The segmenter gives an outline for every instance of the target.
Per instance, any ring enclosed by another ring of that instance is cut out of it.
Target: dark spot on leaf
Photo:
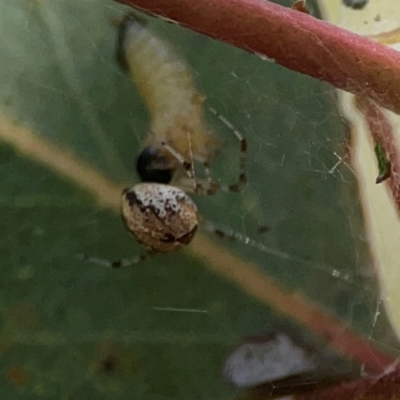
[[[118,363],[118,361],[116,357],[112,355],[109,355],[100,360],[99,365],[99,372],[106,374],[110,374],[114,373],[117,367]]]
[[[27,376],[26,372],[24,368],[20,366],[15,366],[11,367],[7,374],[7,378],[9,382],[13,384],[15,386],[22,386],[26,385],[27,381]]]
[[[270,228],[266,225],[261,225],[257,227],[257,233],[262,234],[264,234],[270,231]]]

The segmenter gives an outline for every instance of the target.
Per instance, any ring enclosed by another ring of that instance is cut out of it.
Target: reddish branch
[[[359,110],[362,112],[366,122],[367,122],[369,131],[374,143],[382,146],[390,163],[391,173],[388,182],[393,199],[397,207],[399,214],[400,212],[400,156],[396,144],[396,133],[392,125],[381,109],[368,99],[359,97],[355,99],[355,103]]]
[[[292,376],[282,380],[269,383],[252,388],[249,392],[249,396],[245,397],[246,400],[262,400],[269,399],[272,392],[276,398],[289,398],[292,400],[400,400],[400,368],[395,368],[388,370],[380,375],[368,376],[351,381],[344,380],[339,376],[321,376],[321,378],[314,378],[297,376],[297,379]]]
[[[322,389],[310,394],[306,394],[293,397],[293,400],[355,400],[353,399],[362,400],[395,400],[400,398],[400,369],[396,367],[395,371],[391,371],[378,377],[371,376],[351,382],[346,382],[330,388]]]
[[[271,3],[265,0],[115,0],[150,13],[164,17],[178,22],[183,26],[217,39],[234,45],[248,51],[262,54],[272,59],[277,63],[288,68],[328,82],[334,86],[361,96],[367,96],[381,105],[400,114],[400,53],[389,48],[315,18],[307,14]]]

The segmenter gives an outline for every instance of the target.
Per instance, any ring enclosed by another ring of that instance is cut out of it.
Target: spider
[[[206,97],[197,91],[191,70],[170,45],[150,31],[145,24],[131,13],[124,17],[120,25],[117,50],[117,61],[130,76],[147,106],[151,117],[151,125],[136,163],[136,170],[142,182],[124,190],[122,194],[122,217],[127,229],[146,250],[147,254],[175,252],[189,244],[195,235],[199,222],[199,215],[196,205],[186,192],[204,195],[214,195],[218,190],[239,192],[246,183],[245,165],[246,140],[238,130],[224,117],[211,108],[208,109],[227,126],[236,136],[240,144],[239,177],[237,183],[229,186],[222,185],[213,179],[210,170],[210,162],[219,152],[219,142],[204,124],[204,115],[203,103]],[[111,262],[90,258],[91,261],[115,268],[133,264],[144,259],[146,254],[134,259]],[[202,164],[204,177],[200,179],[195,175],[194,162]],[[224,236],[222,231],[214,230],[219,236]]]

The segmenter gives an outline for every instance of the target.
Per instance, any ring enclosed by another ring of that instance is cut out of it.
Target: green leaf
[[[376,179],[377,184],[382,182],[389,178],[391,173],[391,166],[387,156],[383,147],[380,143],[377,143],[375,147],[375,154],[377,159],[379,175]]]

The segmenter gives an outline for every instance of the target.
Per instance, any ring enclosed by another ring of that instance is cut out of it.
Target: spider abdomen
[[[198,213],[196,205],[184,191],[176,187],[169,185],[149,183],[142,183],[136,185],[129,189],[125,189],[122,196],[122,215],[126,226],[139,243],[140,243],[150,251],[161,252],[172,252],[178,250],[190,243],[197,229],[198,223]]]

